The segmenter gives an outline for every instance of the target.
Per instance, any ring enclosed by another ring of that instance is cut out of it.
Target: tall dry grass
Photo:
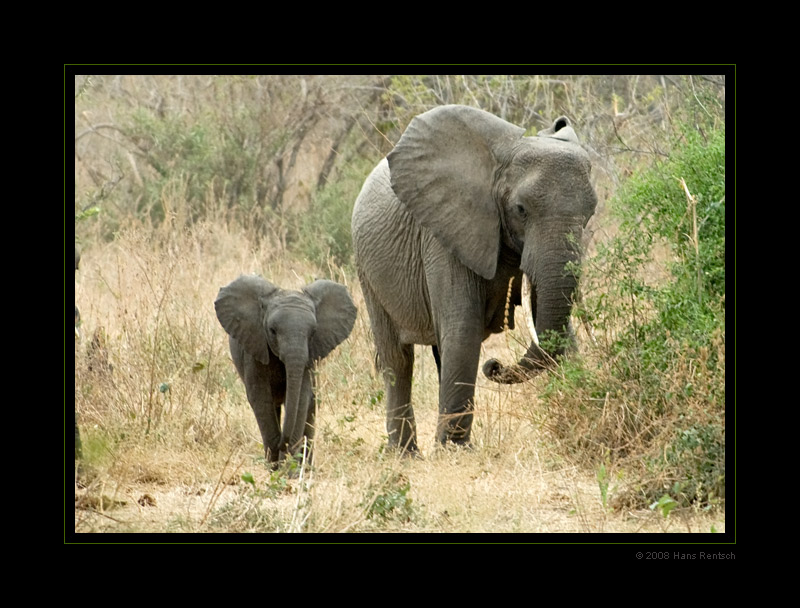
[[[82,340],[75,345],[75,405],[82,433],[84,457],[76,473],[75,532],[484,532],[673,532],[725,530],[721,515],[714,518],[688,510],[665,519],[653,510],[611,511],[593,470],[557,450],[537,408],[541,380],[518,386],[498,386],[478,378],[472,450],[436,448],[434,440],[438,403],[438,379],[429,349],[418,347],[413,395],[423,459],[399,461],[383,450],[386,442],[382,382],[373,370],[373,350],[368,319],[357,281],[347,270],[331,266],[320,270],[248,235],[246,230],[221,223],[201,223],[188,230],[126,228],[111,243],[86,247],[76,282],[76,300],[82,311]],[[243,272],[256,272],[287,288],[297,288],[323,275],[347,284],[360,311],[353,333],[320,367],[315,464],[296,476],[267,469],[256,423],[229,356],[226,335],[215,317],[213,302],[219,288]],[[521,334],[496,335],[484,345],[484,354],[509,360],[521,354],[527,337]],[[90,336],[103,334],[105,351],[98,351]],[[616,482],[612,471],[608,494],[613,496]]]

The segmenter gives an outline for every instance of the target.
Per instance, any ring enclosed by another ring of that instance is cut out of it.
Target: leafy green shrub
[[[374,161],[367,159],[362,159],[349,163],[336,178],[314,194],[309,211],[299,216],[293,247],[305,257],[323,268],[331,261],[340,266],[349,265],[352,261],[351,220],[353,205],[367,176],[374,166]]]
[[[363,502],[367,519],[379,518],[383,520],[394,520],[400,522],[409,522],[415,515],[415,510],[412,498],[408,495],[411,485],[405,475],[392,471],[385,471],[380,480],[376,485],[369,488],[368,495]]]
[[[258,168],[268,163],[271,158],[267,143],[249,135],[258,132],[258,112],[242,110],[226,117],[207,114],[198,116],[187,114],[160,114],[145,108],[139,108],[130,113],[126,134],[139,148],[145,161],[142,165],[151,168],[150,175],[143,180],[137,210],[138,214],[149,214],[154,224],[159,224],[171,210],[165,204],[164,191],[179,187],[192,221],[208,214],[210,201],[220,201],[225,208],[239,207],[239,213],[246,212],[265,201],[263,195],[273,184],[264,181],[265,173]]]
[[[272,234],[284,211],[297,203],[286,196],[295,182],[299,159],[309,140],[325,129],[334,140],[340,135],[335,131],[353,123],[346,120],[328,120],[327,105],[341,105],[345,87],[334,87],[331,77],[300,75],[220,76],[126,75],[122,76],[98,76],[76,80],[76,213],[97,204],[98,199],[109,198],[100,218],[102,238],[110,239],[119,227],[132,220],[159,227],[168,217],[175,225],[184,226],[203,218],[225,221],[234,220],[261,235]],[[111,122],[99,122],[100,114],[113,117]],[[108,187],[119,184],[109,197]]]
[[[592,334],[581,360],[564,361],[560,374],[551,376],[544,392],[551,427],[577,451],[600,460],[607,452],[621,461],[644,463],[647,471],[630,485],[642,499],[652,501],[668,491],[683,502],[712,503],[724,494],[725,411],[725,221],[725,129],[713,129],[705,133],[684,127],[669,159],[631,177],[611,203],[620,224],[619,234],[599,246],[597,254],[584,265],[582,282],[583,298],[575,313]],[[654,262],[654,251],[666,245],[668,277],[659,279],[649,271]]]

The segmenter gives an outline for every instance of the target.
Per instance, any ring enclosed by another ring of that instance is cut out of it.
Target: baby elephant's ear
[[[221,288],[215,302],[216,314],[222,326],[228,334],[241,344],[245,351],[264,364],[269,363],[269,349],[263,324],[266,305],[272,296],[281,291],[278,287],[256,275],[242,275],[230,284]]]
[[[331,351],[348,337],[353,328],[356,317],[357,310],[347,290],[343,285],[327,280],[317,280],[303,289],[311,297],[316,306],[317,328],[309,348],[309,354],[312,360],[317,361],[328,355]]]

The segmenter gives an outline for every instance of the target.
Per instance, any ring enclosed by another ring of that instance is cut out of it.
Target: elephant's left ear
[[[262,363],[267,364],[270,359],[268,343],[263,325],[264,303],[281,290],[277,287],[259,276],[251,275],[243,275],[220,290],[214,304],[218,320],[227,333],[240,343],[248,353]]]
[[[314,301],[316,308],[317,329],[309,347],[311,360],[317,361],[327,356],[331,351],[348,337],[351,332],[355,322],[357,310],[346,288],[341,284],[327,280],[317,280],[303,289]]]
[[[497,169],[510,145],[524,135],[524,130],[489,113],[475,108],[457,105],[448,105],[435,108],[414,118],[392,151],[387,155],[393,191],[415,219],[433,233],[463,264],[488,280],[495,276],[500,243],[501,221],[493,190]]]

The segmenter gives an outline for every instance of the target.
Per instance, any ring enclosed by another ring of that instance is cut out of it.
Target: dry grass
[[[257,425],[228,354],[226,337],[214,314],[213,303],[218,289],[243,272],[258,272],[285,287],[298,288],[321,272],[299,261],[290,261],[283,250],[267,249],[238,230],[205,223],[188,232],[125,230],[110,245],[86,246],[76,284],[76,301],[81,309],[83,341],[76,343],[75,406],[79,417],[85,453],[75,490],[75,532],[179,532],[202,533],[249,532],[442,532],[449,533],[704,532],[725,530],[724,513],[712,517],[690,510],[673,512],[667,520],[654,511],[611,508],[621,471],[609,471],[608,497],[604,506],[595,471],[561,449],[539,413],[537,393],[543,380],[515,386],[499,386],[478,378],[473,450],[435,448],[438,382],[430,350],[418,348],[413,395],[423,459],[399,461],[383,451],[386,439],[381,382],[373,370],[373,348],[364,304],[356,278],[342,269],[328,268],[322,272],[348,285],[360,312],[352,336],[326,360],[319,371],[320,399],[315,466],[294,477],[270,473],[264,464]],[[525,335],[497,335],[485,344],[485,355],[509,361],[521,353]],[[105,335],[105,353],[89,347],[94,333]],[[105,356],[113,369],[98,364]]]

